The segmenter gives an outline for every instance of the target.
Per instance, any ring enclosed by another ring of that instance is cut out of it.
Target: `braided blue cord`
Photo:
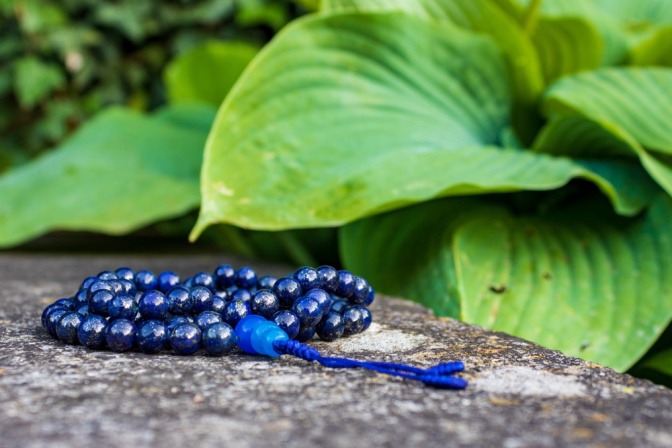
[[[325,367],[338,368],[362,368],[393,376],[420,381],[429,386],[440,388],[459,389],[465,389],[468,384],[466,380],[452,375],[453,373],[463,371],[465,365],[460,361],[442,363],[425,369],[397,363],[361,361],[347,358],[335,357],[324,357],[314,348],[293,340],[276,340],[272,347],[280,354],[291,355],[310,362],[316,361]]]

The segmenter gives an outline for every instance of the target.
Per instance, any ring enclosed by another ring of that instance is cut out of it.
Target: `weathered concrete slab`
[[[88,351],[81,347],[66,346],[48,337],[39,325],[40,310],[56,298],[73,293],[80,280],[87,275],[123,265],[159,271],[170,267],[183,275],[210,269],[223,260],[212,257],[76,257],[0,254],[0,447],[181,446],[210,446],[263,447],[456,446],[552,447],[557,446],[672,447],[672,391],[535,345],[519,339],[445,319],[437,319],[420,306],[390,298],[380,298],[373,308],[375,324],[364,334],[330,343],[313,342],[324,354],[342,354],[363,359],[398,360],[424,365],[459,358],[465,360],[470,387],[462,392],[435,390],[418,384],[358,370],[333,370],[291,359],[270,360],[239,354],[217,359],[203,355],[188,357]],[[253,263],[260,272],[285,274],[283,267]],[[241,260],[228,260],[231,264],[242,265]]]

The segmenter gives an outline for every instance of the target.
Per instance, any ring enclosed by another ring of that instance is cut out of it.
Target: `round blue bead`
[[[168,301],[164,294],[156,290],[152,290],[143,293],[138,300],[138,305],[139,311],[143,318],[148,320],[155,319],[159,320],[164,319],[168,312],[169,308]]]
[[[245,352],[250,354],[254,354],[258,353],[254,349],[251,344],[252,333],[257,325],[268,321],[259,315],[248,315],[240,320],[235,326],[235,332],[239,339],[238,342],[239,347]]]
[[[320,286],[320,282],[318,274],[316,270],[311,267],[304,266],[295,271],[293,278],[299,283],[301,287],[304,292],[309,290]]]
[[[314,298],[307,296],[303,296],[297,300],[291,310],[299,317],[302,326],[307,327],[316,325],[321,319],[323,314],[321,306]]]
[[[268,275],[260,278],[259,279],[257,283],[257,288],[260,289],[267,289],[272,290],[272,289],[274,285],[277,280],[277,278],[273,276]]]
[[[294,339],[298,335],[300,327],[300,321],[298,317],[294,312],[287,310],[279,310],[273,317],[273,321],[287,334],[290,339]]]
[[[306,293],[306,297],[310,297],[316,300],[320,306],[323,314],[327,313],[331,307],[331,298],[327,292],[318,288],[316,288],[311,290]]]
[[[74,303],[75,301],[75,306],[78,307],[84,304],[88,304],[88,290],[84,289],[80,289],[73,297]]]
[[[236,288],[231,294],[231,296],[232,300],[237,301],[243,301],[248,302],[252,299],[252,295],[250,291],[248,289],[240,288]]]
[[[108,304],[108,314],[112,319],[121,318],[133,320],[138,312],[138,306],[132,296],[125,294],[117,294]]]
[[[235,300],[228,303],[225,308],[223,316],[224,321],[233,327],[236,327],[240,320],[246,317],[251,314],[251,309],[248,303],[243,301]]]
[[[138,291],[144,292],[152,290],[156,290],[158,287],[158,281],[155,275],[151,271],[145,270],[141,270],[136,273],[134,279],[135,284]]]
[[[194,300],[192,294],[186,287],[176,286],[168,291],[166,294],[169,306],[169,313],[177,315],[185,315],[191,312]]]
[[[338,286],[335,294],[345,298],[349,298],[354,293],[355,289],[355,279],[353,274],[348,271],[344,270],[340,270],[338,273]]]
[[[267,319],[271,319],[274,314],[279,310],[279,301],[275,294],[269,290],[263,289],[256,292],[253,296],[250,302],[253,313],[263,316]]]
[[[289,340],[288,335],[272,321],[265,321],[255,326],[250,339],[252,347],[256,353],[272,357],[277,357],[281,355],[274,349],[274,342],[278,340]]]
[[[76,312],[81,315],[79,316],[86,317],[89,315],[89,307],[87,304],[83,304],[76,309]]]
[[[175,273],[171,271],[165,271],[158,275],[157,281],[158,283],[158,288],[161,292],[166,293],[172,288],[178,285],[180,281],[179,276]]]
[[[213,324],[222,322],[222,317],[220,314],[213,311],[202,311],[196,318],[196,325],[203,331]]]
[[[366,300],[364,301],[364,305],[368,306],[372,304],[375,299],[375,292],[373,288],[369,284],[369,292],[368,292]]]
[[[342,336],[344,332],[344,323],[340,314],[332,311],[326,314],[316,327],[316,331],[321,340],[332,341]]]
[[[334,268],[330,266],[322,266],[317,269],[318,276],[320,282],[319,287],[329,293],[335,293],[338,287],[338,271]]]
[[[316,327],[314,326],[301,326],[299,332],[295,338],[295,340],[299,341],[300,342],[304,342],[308,341],[313,338],[316,332]]]
[[[213,275],[215,282],[216,286],[220,289],[225,289],[229,287],[234,285],[235,279],[235,269],[231,266],[227,264],[219,265],[215,270]]]
[[[202,344],[207,353],[214,356],[220,356],[230,352],[236,348],[238,338],[231,326],[223,322],[219,322],[209,326],[202,335]]]
[[[363,317],[361,312],[356,306],[347,307],[343,312],[342,316],[344,324],[344,336],[352,335],[361,332],[363,328],[364,324]]]
[[[67,310],[66,308],[55,303],[52,303],[44,309],[41,315],[41,322],[42,326],[45,330],[49,331],[47,323],[48,316],[50,312],[56,309],[60,309]]]
[[[115,296],[113,292],[109,290],[97,290],[89,299],[89,312],[91,313],[100,315],[105,317],[109,315],[108,310],[109,303],[112,301]]]
[[[111,280],[116,279],[118,278],[116,274],[111,271],[107,270],[101,272],[96,276],[100,279],[103,280]]]
[[[78,344],[77,333],[83,319],[82,316],[75,312],[70,311],[63,314],[56,325],[56,334],[60,340],[67,344],[73,345]]]
[[[215,294],[214,296],[213,294],[213,302],[211,307],[211,311],[215,312],[221,315],[223,312],[226,306],[227,301],[223,299],[219,296]]]
[[[106,280],[102,280],[98,279],[91,284],[88,289],[88,295],[89,301],[97,291],[101,290],[105,290],[113,292],[113,286]]]
[[[57,324],[61,317],[66,313],[72,312],[68,310],[59,306],[53,308],[48,311],[45,319],[46,323],[46,327],[49,334],[54,338],[58,338],[56,331]]]
[[[75,300],[71,298],[63,298],[56,300],[53,305],[56,305],[68,310],[71,311],[75,309]]]
[[[112,350],[118,352],[122,352],[131,349],[134,345],[136,334],[136,327],[130,320],[124,319],[116,319],[107,326],[105,338],[108,347]]]
[[[190,290],[193,297],[193,304],[192,311],[194,314],[198,314],[204,311],[207,311],[211,309],[213,302],[213,295],[211,291],[207,287],[201,286],[195,286]]]
[[[183,323],[194,323],[193,321],[184,316],[173,316],[173,317],[168,320],[167,319],[166,326],[167,334],[170,335],[176,326],[177,326]]]
[[[99,278],[92,276],[85,278],[82,282],[79,289],[84,289],[88,290],[89,286]]]
[[[363,278],[358,276],[354,276],[354,293],[350,296],[349,301],[354,304],[361,304],[365,302],[368,296],[370,288],[368,283]]]
[[[134,281],[135,275],[134,271],[131,269],[127,267],[123,267],[116,269],[114,273],[118,279],[123,280]]]
[[[170,335],[169,339],[171,347],[176,354],[183,355],[190,355],[197,352],[200,349],[201,339],[202,332],[197,325],[189,323],[184,323],[176,326]]]
[[[141,324],[137,333],[137,343],[139,348],[142,352],[150,354],[157,353],[163,350],[168,340],[168,332],[166,326],[162,323],[156,320],[150,320]]]
[[[231,293],[227,290],[216,290],[213,294],[213,296],[221,298],[225,303],[230,302],[228,301],[232,300]]]
[[[101,349],[105,344],[105,340],[106,330],[108,323],[104,317],[97,315],[91,314],[83,320],[77,332],[77,337],[80,343],[85,346],[92,349]]]
[[[112,280],[107,280],[107,281],[111,288],[111,290],[115,295],[121,293],[125,291],[125,288],[123,284],[120,280],[116,279],[110,279]]]
[[[258,280],[256,272],[250,267],[245,266],[236,271],[235,278],[235,283],[238,287],[250,290],[256,287],[257,281]]]
[[[332,301],[330,310],[338,313],[342,313],[344,309],[348,307],[349,306],[347,301],[343,299],[338,299]]]
[[[285,277],[277,280],[273,287],[273,291],[278,298],[280,303],[280,308],[287,309],[291,308],[297,298],[301,297],[302,291],[300,284],[294,279],[290,277]]]
[[[124,279],[120,279],[119,282],[122,286],[122,292],[133,296],[137,293],[137,289],[134,282],[131,280]]]
[[[370,311],[366,306],[360,305],[356,305],[351,308],[353,308],[359,310],[362,316],[362,329],[359,331],[364,331],[369,328],[372,322],[372,315]]]
[[[215,284],[213,276],[210,273],[200,272],[192,277],[192,281],[193,287],[198,286],[202,286],[207,288],[214,292],[215,288]]]

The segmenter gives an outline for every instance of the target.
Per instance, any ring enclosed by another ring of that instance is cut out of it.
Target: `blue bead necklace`
[[[102,272],[95,276],[86,278],[72,297],[62,298],[45,308],[42,314],[42,326],[51,336],[71,345],[81,344],[91,349],[108,349],[118,352],[136,349],[144,353],[158,353],[169,348],[178,355],[191,355],[202,349],[210,355],[221,356],[238,348],[245,353],[273,357],[288,355],[333,368],[362,368],[385,374],[419,381],[427,385],[440,388],[465,389],[467,381],[453,374],[465,370],[462,361],[441,363],[425,369],[397,363],[352,360],[347,358],[322,356],[318,350],[303,343],[316,336],[328,342],[365,331],[372,323],[372,315],[368,307],[374,300],[375,292],[366,280],[347,271],[325,266],[317,268],[301,267],[291,275],[278,279],[271,276],[259,277],[251,267],[236,269],[226,264],[216,267],[212,274],[201,272],[182,281],[173,271],[165,271],[157,276],[146,270],[136,271],[126,268]]]

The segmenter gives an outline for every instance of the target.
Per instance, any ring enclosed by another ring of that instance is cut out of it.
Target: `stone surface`
[[[494,333],[448,319],[437,319],[419,305],[391,298],[379,298],[373,307],[375,324],[366,333],[331,343],[312,341],[324,354],[413,363],[422,366],[459,358],[465,361],[470,387],[464,391],[437,390],[415,383],[359,370],[336,370],[285,357],[274,360],[240,354],[217,358],[198,354],[190,357],[90,351],[78,346],[66,346],[48,337],[38,323],[41,309],[56,298],[72,294],[83,277],[126,264],[133,268],[172,269],[183,275],[211,269],[222,260],[211,256],[174,257],[17,255],[5,254],[0,258],[0,447],[181,446],[291,447],[418,446],[488,446],[521,447],[590,446],[597,447],[672,446],[672,391],[501,333]],[[286,268],[252,263],[261,272],[284,275]],[[242,265],[243,261],[230,259],[231,264]]]

